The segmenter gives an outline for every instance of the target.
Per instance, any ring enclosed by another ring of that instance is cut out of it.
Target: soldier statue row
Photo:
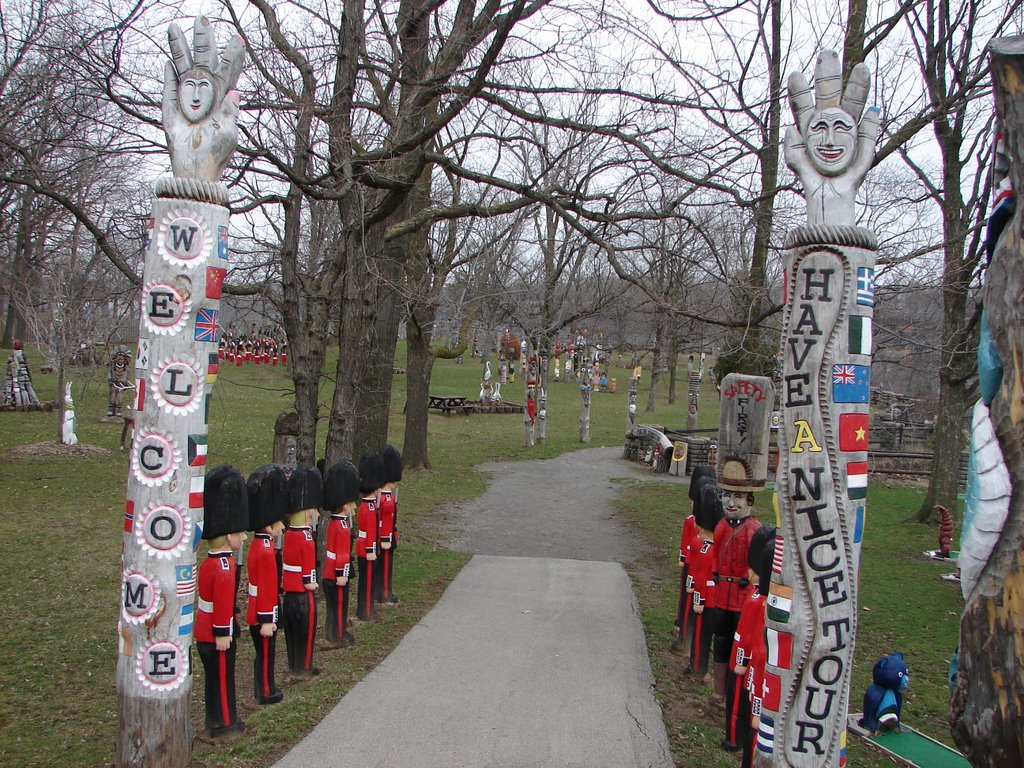
[[[377,619],[376,605],[399,602],[392,589],[394,556],[397,545],[397,483],[402,477],[401,455],[392,445],[362,456],[359,468],[344,460],[324,469],[305,467],[291,469],[278,465],[264,465],[253,470],[247,480],[232,466],[220,466],[208,472],[205,485],[205,524],[202,537],[208,542],[208,555],[198,568],[196,612],[194,636],[205,674],[205,730],[210,738],[234,737],[245,729],[236,709],[235,676],[236,641],[240,634],[235,597],[244,572],[235,555],[251,531],[255,534],[246,559],[247,602],[245,618],[254,647],[253,682],[255,701],[263,706],[280,702],[285,695],[274,680],[277,630],[283,628],[289,672],[296,676],[313,676],[320,672],[313,662],[318,624],[317,588],[322,582],[325,598],[324,636],[327,647],[343,647],[356,641],[349,629],[349,592],[353,578],[358,585],[356,616],[365,622]],[[318,568],[314,523],[322,508],[328,516],[322,567]]]

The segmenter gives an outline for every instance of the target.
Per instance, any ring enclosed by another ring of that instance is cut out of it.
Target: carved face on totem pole
[[[215,96],[215,91],[212,73],[207,68],[197,66],[187,71],[181,78],[179,82],[179,107],[183,115],[189,122],[194,123],[200,122],[208,116],[213,107]]]
[[[859,187],[872,163],[880,122],[880,112],[876,106],[864,110],[870,84],[870,73],[865,63],[859,63],[851,69],[845,88],[843,87],[841,63],[835,51],[823,51],[817,58],[813,87],[801,72],[790,74],[788,88],[795,124],[787,129],[785,140],[785,157],[787,165],[797,173],[803,186],[809,225],[843,226],[856,224],[854,203]]]
[[[856,146],[857,124],[853,117],[840,108],[828,107],[813,115],[808,123],[807,148],[811,162],[820,173],[827,176],[839,175],[848,167],[856,155]]]

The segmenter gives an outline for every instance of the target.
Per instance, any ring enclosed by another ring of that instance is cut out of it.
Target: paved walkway
[[[495,484],[530,480],[530,496],[551,497],[541,512],[515,494],[495,493],[495,485],[481,499],[454,512],[459,541],[467,551],[488,550],[489,554],[476,554],[448,588],[438,603],[379,666],[354,687],[308,737],[277,763],[278,768],[326,768],[341,765],[396,768],[584,768],[671,768],[672,762],[660,709],[653,696],[653,682],[637,605],[627,573],[606,548],[632,552],[628,531],[613,517],[609,503],[616,489],[608,478],[632,475],[638,470],[620,459],[619,449],[592,449],[549,461],[523,462],[495,466]],[[564,472],[572,469],[572,486],[589,488],[594,494],[569,526],[547,524],[566,504]],[[528,556],[537,547],[561,541],[574,559]],[[574,549],[583,540],[594,544],[595,557],[585,559]]]

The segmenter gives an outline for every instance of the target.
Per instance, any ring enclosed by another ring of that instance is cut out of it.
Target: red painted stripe
[[[701,645],[700,639],[702,630],[702,625],[703,613],[698,613],[696,619],[693,640],[694,657],[692,669],[696,672],[699,668],[701,663],[700,653]]]
[[[373,561],[367,560],[366,574],[367,578],[367,583],[364,591],[366,595],[364,609],[367,620],[371,618],[372,607],[373,577],[372,579]]]
[[[227,673],[226,652],[218,652],[218,670],[221,712],[222,718],[222,724],[226,727],[232,725],[228,699],[227,694]]]
[[[742,686],[743,680],[742,676],[737,675],[735,685],[734,695],[727,725],[727,739],[731,744],[736,744],[736,733],[738,716],[739,712],[740,698],[744,692]]]
[[[262,654],[263,662],[262,676],[263,682],[263,698],[269,697],[271,693],[269,683],[270,662],[269,657],[269,642],[270,638],[264,637],[260,637],[263,644]]]
[[[307,590],[308,612],[307,642],[306,645],[304,669],[310,670],[312,666],[312,657],[315,629],[315,604],[313,592]]]

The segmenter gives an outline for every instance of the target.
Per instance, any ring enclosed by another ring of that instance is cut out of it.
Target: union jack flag
[[[856,403],[867,404],[870,399],[870,366],[842,363],[832,365],[832,387],[833,401],[837,403]]]
[[[196,315],[194,341],[217,343],[219,339],[218,324],[219,310],[213,309],[199,309]]]
[[[847,365],[839,364],[834,366],[833,371],[833,383],[840,384],[853,384],[856,380],[856,373],[853,365]]]

